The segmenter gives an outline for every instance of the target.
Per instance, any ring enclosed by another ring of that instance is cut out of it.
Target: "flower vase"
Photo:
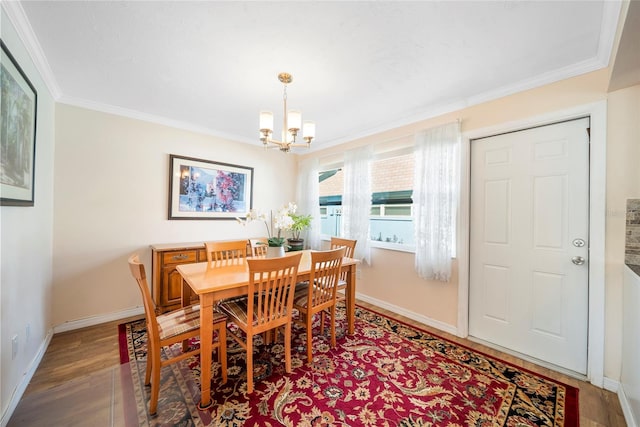
[[[283,246],[269,246],[268,248],[267,246],[266,258],[273,258],[282,257],[285,255],[285,251]]]

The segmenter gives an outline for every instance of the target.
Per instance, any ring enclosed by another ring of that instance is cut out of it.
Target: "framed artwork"
[[[252,206],[253,168],[242,166],[174,155],[170,155],[169,204],[168,219],[229,219],[234,220],[238,217],[245,217],[249,212]]]
[[[34,206],[35,154],[37,100],[37,92],[4,43],[0,40],[1,47],[0,68],[0,206]]]

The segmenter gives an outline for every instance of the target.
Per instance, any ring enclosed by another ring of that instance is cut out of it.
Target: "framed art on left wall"
[[[245,218],[252,206],[253,168],[201,159],[170,155],[169,204],[168,219],[235,219],[239,217]]]
[[[4,43],[0,40],[1,47],[0,68],[0,206],[34,206],[35,155],[37,100],[37,92]]]

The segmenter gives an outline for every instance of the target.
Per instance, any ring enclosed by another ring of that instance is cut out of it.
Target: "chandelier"
[[[272,138],[274,126],[274,119],[272,111],[261,111],[259,119],[260,131],[260,138],[265,148],[272,147],[277,148],[283,152],[289,152],[292,147],[310,147],[311,142],[315,135],[315,123],[310,121],[306,121],[302,124],[302,115],[300,111],[292,110],[287,111],[287,94],[286,89],[288,84],[292,82],[292,75],[284,72],[278,75],[279,81],[283,83],[284,87],[283,96],[283,117],[282,140],[280,141]],[[305,143],[297,143],[296,139],[300,133]]]

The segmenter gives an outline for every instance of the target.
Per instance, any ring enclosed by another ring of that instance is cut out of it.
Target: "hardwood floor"
[[[125,406],[121,400],[120,367],[117,324],[141,318],[139,316],[54,335],[41,362],[9,422],[7,427],[76,426],[123,426]]]
[[[136,317],[54,335],[44,357],[9,422],[7,427],[56,426],[124,426],[124,410],[136,410],[122,400],[117,325],[140,317]],[[581,427],[603,426],[612,427],[625,427],[626,423],[616,394],[596,387],[590,384],[472,342],[427,327],[411,320],[359,301],[359,304],[403,321],[432,331],[436,334],[523,367],[579,388],[580,422]]]

